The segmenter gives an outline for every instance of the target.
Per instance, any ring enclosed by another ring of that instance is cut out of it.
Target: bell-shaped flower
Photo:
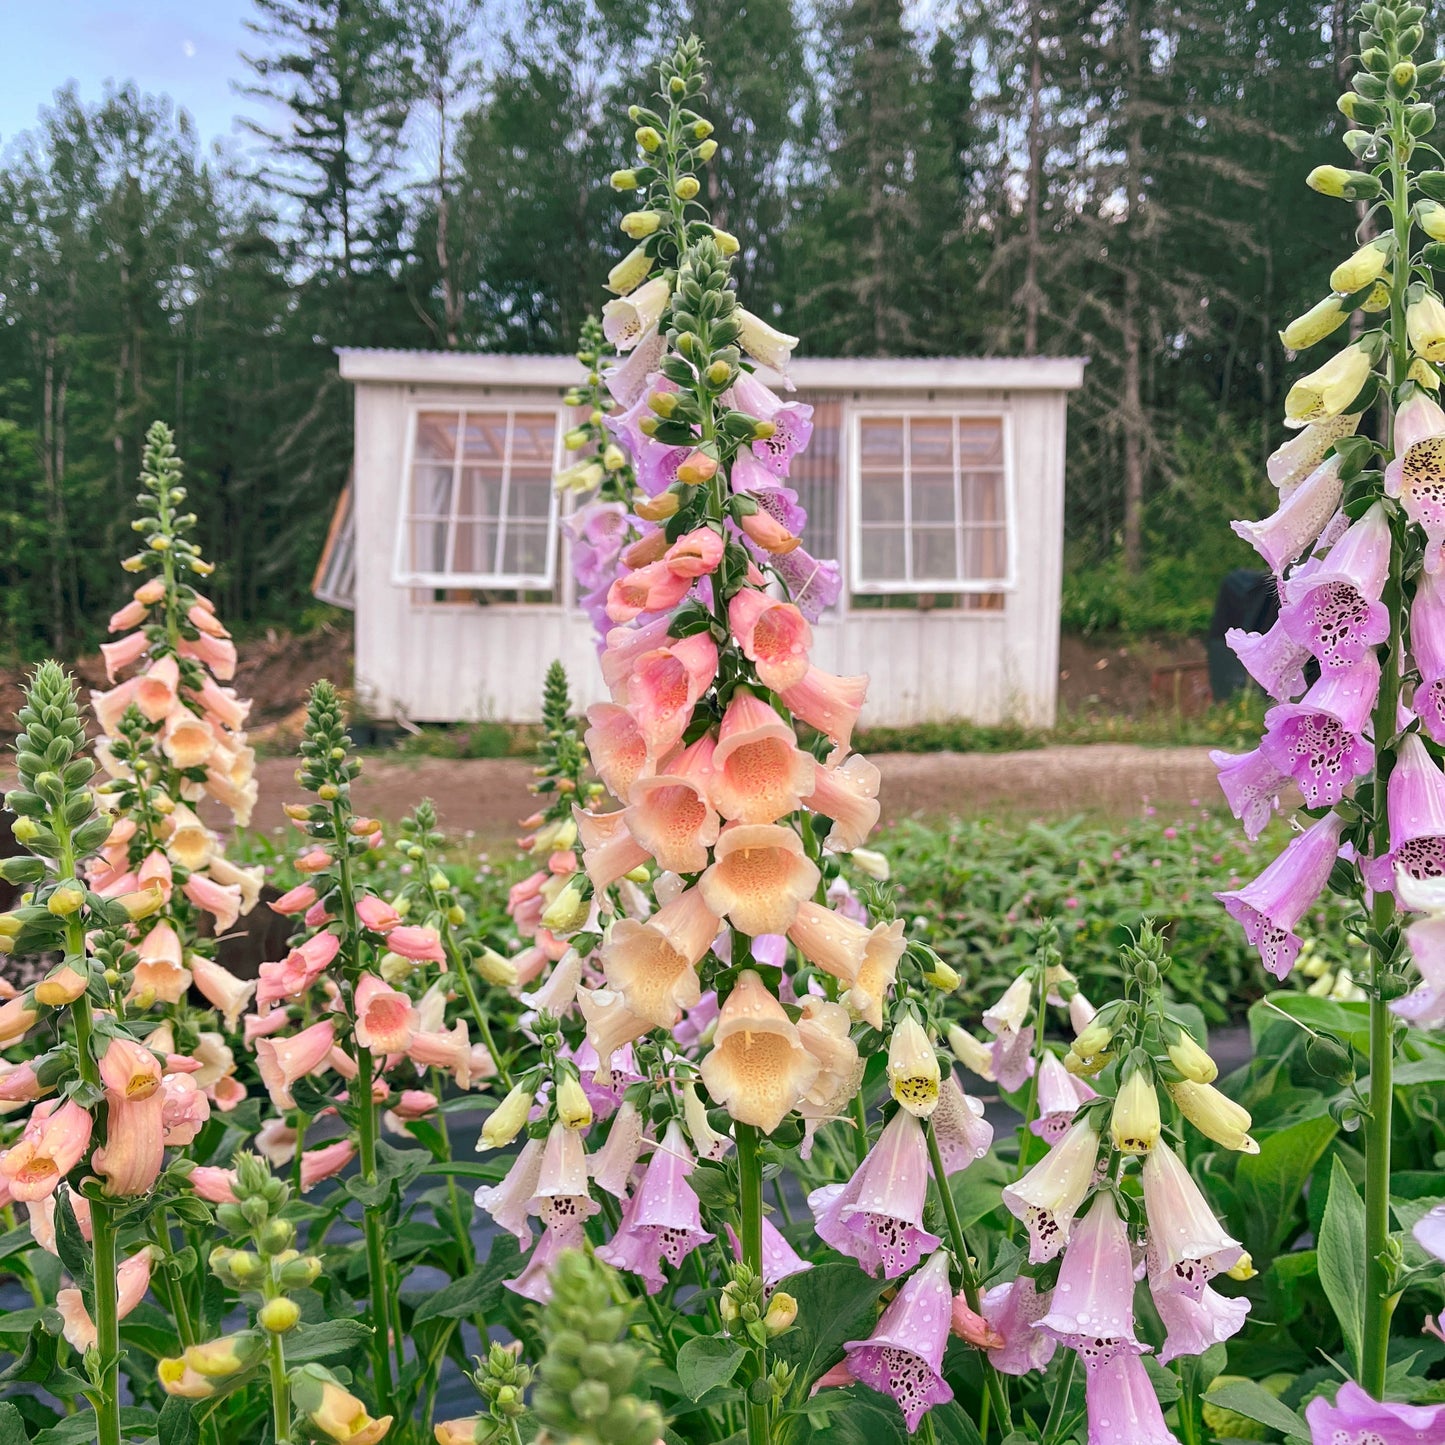
[[[233,732],[239,732],[245,725],[251,706],[251,701],[237,698],[234,688],[221,688],[212,678],[206,677],[195,696],[209,717]]]
[[[1388,782],[1387,803],[1390,832],[1390,851],[1385,857],[1365,866],[1367,881],[1375,893],[1394,890],[1399,872],[1421,881],[1445,876],[1445,775],[1431,757],[1419,735],[1411,731],[1398,746],[1396,762]]]
[[[99,644],[105,666],[107,681],[114,683],[117,674],[138,661],[145,654],[149,644],[146,634],[138,631],[119,641]],[[114,623],[124,614],[118,613],[111,618],[112,630],[116,630]],[[122,626],[135,624],[122,622]]]
[[[1297,428],[1347,412],[1370,376],[1373,365],[1370,352],[1365,345],[1355,344],[1345,348],[1313,372],[1295,381],[1285,399],[1285,426]]]
[[[1367,652],[1359,664],[1341,671],[1325,672],[1298,703],[1282,703],[1266,712],[1265,731],[1260,747],[1266,759],[1295,780],[1308,808],[1334,806],[1351,783],[1374,765],[1374,746],[1364,736],[1376,700],[1380,678],[1380,664],[1374,652]]]
[[[774,429],[771,437],[751,443],[752,455],[773,474],[781,478],[788,476],[792,457],[806,448],[813,431],[813,407],[802,403],[785,402],[748,372],[742,371],[731,388],[730,402],[733,408],[757,419],[772,423]]]
[[[626,810],[597,814],[577,808],[574,812],[582,845],[583,866],[596,893],[600,894],[623,876],[648,862],[651,854],[633,835]],[[518,930],[530,937],[540,925],[541,906],[529,911],[536,914],[529,933],[519,921]],[[536,898],[540,904],[540,880]]]
[[[722,534],[712,527],[702,526],[683,535],[667,547],[662,557],[667,567],[678,575],[690,579],[706,576],[715,571],[721,562],[725,548]]]
[[[550,1129],[543,1149],[531,1207],[546,1229],[555,1231],[561,1236],[580,1246],[585,1220],[597,1213],[600,1207],[590,1194],[586,1156],[580,1133],[559,1119]]]
[[[391,987],[376,975],[368,972],[362,974],[356,985],[354,997],[354,1036],[359,1045],[381,1055],[406,1052],[413,1036],[415,1024],[413,1005],[408,995]]]
[[[813,640],[811,627],[795,604],[779,600],[758,589],[743,586],[729,601],[728,611],[730,630],[745,656],[753,663],[760,682],[775,692],[796,685],[804,679],[809,665],[808,659]]]
[[[311,883],[303,883],[293,888],[274,900],[268,900],[267,906],[274,912],[280,915],[303,914],[318,901],[317,889]]]
[[[356,1157],[357,1147],[350,1139],[340,1139],[317,1148],[304,1150],[301,1156],[299,1174],[301,1192],[308,1192],[317,1184],[340,1174]]]
[[[850,1034],[851,1022],[847,1010],[840,1005],[811,994],[803,998],[797,1028],[802,1043],[819,1065],[818,1075],[798,1106],[805,1122],[805,1133],[800,1152],[804,1160],[810,1157],[814,1132],[823,1124],[843,1117],[860,1086],[865,1065]]]
[[[905,1283],[883,1313],[869,1339],[844,1343],[849,1370],[856,1380],[895,1399],[911,1435],[924,1414],[935,1405],[949,1402],[954,1394],[942,1375],[942,1360],[950,1332],[953,1294],[950,1283],[950,1264],[947,1252],[939,1249]]]
[[[450,1029],[430,1031],[414,1030],[406,1050],[407,1056],[421,1070],[435,1068],[452,1075],[457,1087],[467,1091],[475,1084],[495,1075],[497,1067],[485,1047],[471,1044],[466,1018],[458,1018]]]
[[[646,1120],[630,1100],[624,1099],[615,1112],[607,1138],[601,1149],[589,1156],[588,1167],[593,1182],[607,1193],[620,1200],[627,1200],[633,1173],[642,1153],[650,1144],[646,1137]]]
[[[863,846],[881,815],[878,795],[882,775],[876,765],[861,755],[855,753],[841,763],[818,766],[815,774],[813,791],[803,800],[811,810],[831,820],[832,826],[823,845],[834,852],[849,852]]]
[[[707,632],[674,640],[640,656],[633,665],[626,682],[628,705],[652,756],[661,756],[680,740],[690,721],[695,706],[717,675],[718,649]]]
[[[938,1103],[930,1119],[946,1176],[961,1171],[986,1155],[993,1141],[993,1126],[986,1120],[983,1102],[963,1091],[951,1066],[943,1075],[939,1090]]]
[[[1357,1384],[1347,1380],[1340,1387],[1332,1403],[1323,1395],[1311,1400],[1305,1411],[1315,1445],[1429,1445],[1445,1436],[1445,1404],[1418,1406],[1375,1400]]]
[[[163,1079],[162,1092],[163,1105],[161,1118],[164,1145],[183,1148],[190,1144],[210,1117],[210,1102],[193,1075],[182,1073],[167,1073]]]
[[[640,285],[627,296],[608,301],[603,308],[603,328],[605,336],[620,356],[634,350],[657,323],[670,298],[671,290],[668,280],[662,276],[656,276]]]
[[[762,1275],[765,1287],[765,1295],[771,1295],[778,1282],[813,1268],[813,1263],[801,1257],[767,1216],[762,1218]],[[741,1241],[730,1223],[725,1228],[734,1258],[741,1262],[744,1257]]]
[[[1304,669],[1310,657],[1309,650],[1294,641],[1288,634],[1282,622],[1277,620],[1268,632],[1263,634],[1232,628],[1226,632],[1226,642],[1254,681],[1271,697],[1279,702],[1290,702],[1304,692],[1307,686]]]
[[[495,1185],[485,1185],[476,1189],[474,1198],[476,1205],[491,1216],[497,1227],[513,1234],[525,1250],[533,1239],[529,1220],[532,1203],[540,1176],[544,1146],[543,1140],[534,1138],[526,1141],[503,1180]]]
[[[1140,1356],[1125,1349],[1086,1370],[1085,1394],[1088,1428],[1086,1445],[1179,1445],[1179,1441],[1166,1425],[1154,1386]]]
[[[1218,770],[1218,779],[1233,816],[1241,821],[1246,838],[1254,842],[1268,824],[1279,806],[1280,792],[1291,780],[1257,748],[1248,753],[1236,755],[1220,750],[1210,751],[1210,760]]]
[[[1406,319],[1407,333],[1411,349],[1417,356],[1435,364],[1445,359],[1445,307],[1437,296],[1430,292],[1421,290],[1407,304]]]
[[[1421,675],[1410,704],[1429,736],[1437,742],[1445,741],[1445,571],[1420,572],[1409,614],[1410,651]]]
[[[79,1164],[90,1142],[92,1127],[92,1116],[72,1101],[45,1100],[35,1105],[19,1139],[0,1155],[0,1187],[6,1190],[10,1199],[29,1203],[44,1199],[51,1195],[59,1182]]]
[[[669,612],[679,604],[692,587],[693,578],[672,568],[662,559],[618,576],[610,585],[607,596],[606,611],[608,618],[617,623],[629,622],[645,613]]]
[[[1093,1183],[1100,1138],[1090,1118],[1073,1124],[1063,1138],[1016,1183],[1004,1187],[1001,1198],[1009,1211],[1027,1226],[1030,1239],[1029,1262],[1040,1263],[1053,1259],[1070,1240],[1074,1217]]]
[[[595,1077],[600,1081],[611,1073],[613,1054],[649,1031],[654,1026],[631,1011],[621,993],[609,988],[579,988],[576,1001],[586,1023],[586,1040],[595,1051],[598,1061]]]
[[[167,1003],[179,1003],[191,981],[191,974],[183,965],[180,940],[173,927],[167,922],[158,922],[147,931],[138,948],[139,960],[133,972],[131,996],[135,998],[148,993],[156,1000]]]
[[[1091,1206],[1069,1240],[1047,1314],[1038,1321],[1036,1328],[1075,1350],[1087,1365],[1095,1368],[1126,1350],[1137,1353],[1144,1349],[1136,1337],[1134,1327],[1134,1268],[1128,1232],[1111,1191],[1103,1190],[1095,1195]]]
[[[927,1118],[935,1111],[939,1097],[941,1074],[937,1053],[917,1017],[910,1012],[895,1027],[890,1037],[886,1070],[891,1094],[896,1102],[905,1110],[919,1118]]]
[[[1142,1184],[1148,1227],[1148,1253],[1151,1281],[1155,1283],[1156,1295],[1165,1290],[1198,1298],[1211,1278],[1232,1268],[1243,1256],[1242,1246],[1223,1229],[1189,1172],[1168,1144],[1160,1141],[1146,1158],[1142,1170]]]
[[[1309,650],[1325,670],[1340,670],[1358,665],[1367,651],[1381,644],[1389,637],[1389,613],[1381,599],[1390,568],[1391,532],[1382,503],[1376,503],[1334,544],[1319,566],[1285,582],[1281,620],[1289,637]]]
[[[255,1003],[261,1008],[303,995],[321,976],[340,951],[340,937],[324,929],[290,951],[284,959],[260,964]]]
[[[437,929],[431,925],[410,925],[404,924],[390,930],[387,935],[387,950],[415,962],[446,963],[446,955]]]
[[[996,1035],[991,1048],[991,1074],[1005,1091],[1014,1092],[1022,1087],[1035,1070],[1034,1047],[1035,1026],[1033,1022],[1035,984],[1031,975],[1023,974],[1016,978],[1005,992],[982,1016],[985,1026]]]
[[[798,338],[779,331],[740,306],[734,313],[740,328],[738,343],[745,352],[756,361],[776,372],[785,374]]]
[[[126,1038],[112,1038],[99,1062],[107,1106],[106,1141],[93,1155],[92,1167],[104,1180],[105,1193],[114,1197],[130,1197],[146,1193],[156,1180],[163,1162],[165,1145],[163,1076],[157,1057],[146,1047]]]
[[[187,1176],[187,1182],[195,1193],[205,1201],[215,1204],[239,1202],[235,1190],[237,1175],[235,1170],[214,1166],[196,1165]]]
[[[701,875],[698,885],[707,904],[717,916],[726,917],[738,930],[749,935],[786,933],[795,921],[800,903],[813,895],[821,878],[817,866],[807,857],[800,837],[789,828],[770,824],[731,823],[721,831],[716,847],[714,863]]]
[[[1291,840],[1285,849],[1258,877],[1244,887],[1214,895],[1243,928],[1248,942],[1257,949],[1265,969],[1280,980],[1289,975],[1303,942],[1293,931],[1324,890],[1338,855],[1344,820],[1333,812]]]
[[[796,916],[786,935],[809,963],[849,986],[855,982],[864,960],[871,933],[871,929],[834,910],[807,899],[799,903]]]
[[[241,912],[241,892],[238,885],[224,885],[203,873],[192,873],[186,880],[182,890],[189,901],[213,915],[217,934],[226,934],[235,924]]]
[[[1212,1085],[1183,1080],[1166,1086],[1181,1114],[1204,1135],[1225,1148],[1246,1153],[1259,1153],[1259,1146],[1248,1133],[1252,1120],[1247,1110],[1228,1098]]]
[[[326,1069],[335,1039],[335,1026],[329,1021],[321,1021],[288,1038],[261,1038],[256,1041],[257,1066],[278,1111],[295,1107],[289,1088],[301,1078]]]
[[[212,856],[207,865],[207,872],[212,880],[224,886],[237,888],[240,899],[240,914],[245,917],[259,902],[265,869],[260,865],[245,867],[236,865],[221,855],[217,854]]]
[[[1201,1284],[1197,1293],[1185,1293],[1171,1288],[1169,1280],[1151,1273],[1149,1279],[1151,1293],[1158,1313],[1167,1333],[1158,1357],[1161,1364],[1167,1364],[1177,1357],[1202,1354],[1213,1344],[1225,1342],[1242,1329],[1251,1305],[1247,1299],[1225,1297],[1207,1284]]]
[[[698,966],[716,938],[720,922],[707,905],[700,890],[693,887],[642,922],[623,918],[614,923],[599,954],[608,986],[620,993],[629,1012],[659,1027],[672,1028],[684,1010],[696,1005],[700,997]]]
[[[647,744],[630,710],[615,703],[598,703],[587,709],[588,727],[584,735],[584,741],[593,767],[611,794],[623,802],[629,797],[632,785],[648,768]]]
[[[713,1038],[713,1046],[700,1065],[701,1078],[711,1097],[735,1119],[772,1133],[815,1083],[820,1065],[804,1046],[796,1027],[753,969],[743,969],[722,1007]]]
[[[1123,1071],[1123,1080],[1110,1112],[1110,1135],[1114,1148],[1124,1154],[1147,1155],[1158,1142],[1161,1128],[1159,1103],[1151,1065],[1132,1066],[1126,1062]]]
[[[635,842],[657,861],[659,868],[680,874],[701,872],[708,864],[708,850],[717,840],[721,824],[710,797],[713,775],[714,741],[708,734],[663,763],[656,775],[639,778],[633,784],[626,813],[626,826]]]
[[[1029,1125],[1031,1131],[1052,1146],[1060,1141],[1068,1131],[1080,1106],[1098,1094],[1084,1079],[1072,1075],[1053,1051],[1045,1050],[1039,1067],[1037,1100],[1038,1116]]]
[[[812,756],[799,749],[793,729],[772,707],[746,689],[737,689],[730,700],[721,725],[709,783],[713,803],[725,818],[751,824],[767,824],[801,807],[803,798],[812,792],[817,765]]]
[[[125,1319],[141,1303],[149,1287],[153,1252],[151,1246],[145,1246],[121,1263],[116,1272],[116,1314],[118,1319]],[[64,1336],[73,1349],[83,1353],[98,1343],[97,1329],[87,1310],[80,1289],[64,1288],[57,1292],[56,1307],[62,1318]]]
[[[313,1428],[327,1439],[349,1445],[376,1445],[389,1431],[393,1417],[389,1415],[373,1419],[360,1399],[329,1378],[320,1387],[319,1399],[313,1403],[308,1400],[303,1404],[299,1391],[297,1401]]]
[[[179,769],[203,768],[217,747],[218,740],[210,722],[180,703],[166,717],[161,736],[162,753]]]
[[[828,736],[838,748],[850,747],[852,734],[866,697],[868,676],[836,676],[810,665],[802,680],[780,691],[781,700],[794,716]]]
[[[730,1133],[713,1128],[705,1105],[692,1081],[677,1085],[677,1092],[682,1099],[684,1121],[687,1134],[698,1157],[712,1161],[724,1158],[734,1142]]]
[[[179,686],[179,667],[175,656],[167,656],[156,660],[138,680],[139,684],[134,697],[135,704],[151,723],[161,723],[177,705],[177,690]]]
[[[1420,1217],[1412,1229],[1412,1235],[1416,1243],[1435,1258],[1445,1260],[1445,1204],[1435,1206]]]
[[[979,1309],[987,1325],[1002,1341],[1001,1346],[989,1348],[989,1361],[1000,1373],[1017,1376],[1046,1368],[1057,1347],[1057,1340],[1033,1326],[1049,1312],[1049,1294],[1039,1295],[1034,1278],[1021,1274],[1012,1281],[992,1287],[982,1296]]]
[[[892,989],[898,965],[906,945],[902,919],[888,923],[876,923],[869,933],[863,959],[853,983],[843,1000],[851,1011],[880,1031],[883,1027],[882,1012],[883,1003]]]
[[[1267,460],[1266,469],[1269,480],[1278,490],[1282,500],[1286,500],[1297,487],[1304,482],[1325,459],[1327,453],[1339,439],[1353,434],[1357,429],[1361,414],[1343,414],[1310,424],[1297,432],[1277,448]]]
[[[1394,430],[1394,458],[1385,469],[1386,494],[1399,499],[1409,519],[1421,525],[1428,537],[1424,563],[1428,573],[1440,570],[1442,545],[1445,541],[1445,491],[1440,484],[1442,463],[1445,459],[1445,412],[1424,389],[1419,388],[1397,409]]]
[[[922,1226],[929,1174],[928,1152],[923,1126],[912,1114],[900,1109],[884,1128],[876,1143],[846,1184],[825,1185],[808,1194],[818,1236],[841,1253],[857,1260],[867,1273],[893,1279],[909,1270],[926,1254],[942,1242]]]
[[[698,1198],[688,1181],[694,1162],[679,1122],[673,1119],[651,1156],[638,1187],[625,1206],[615,1238],[595,1252],[605,1262],[640,1276],[649,1294],[656,1294],[666,1282],[660,1266],[663,1260],[678,1269],[691,1252],[716,1237],[702,1228]]]
[[[1282,577],[1287,567],[1313,546],[1340,506],[1343,490],[1340,474],[1340,458],[1332,457],[1317,468],[1280,506],[1272,516],[1259,522],[1234,521],[1231,525],[1236,534],[1255,548],[1277,577]]]

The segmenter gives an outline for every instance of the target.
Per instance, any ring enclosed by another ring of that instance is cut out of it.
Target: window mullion
[[[966,559],[962,470],[962,440],[959,415],[952,416],[951,435],[953,474],[953,493],[955,512],[955,576],[958,581],[972,580],[966,570]]]
[[[505,425],[502,474],[498,500],[497,534],[494,546],[493,575],[501,576],[504,571],[505,550],[509,504],[514,431],[516,412],[511,408],[507,408]]]
[[[914,580],[911,461],[911,417],[904,416],[902,428],[903,519],[904,561],[904,580],[910,582]]]
[[[461,483],[461,464],[464,447],[467,416],[465,409],[456,411],[457,422],[454,439],[454,447],[446,535],[443,553],[443,566],[447,575],[457,572],[456,554]]]

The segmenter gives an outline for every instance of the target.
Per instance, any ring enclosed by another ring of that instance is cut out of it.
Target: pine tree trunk
[[[1142,157],[1142,113],[1140,93],[1142,70],[1140,19],[1136,3],[1130,3],[1127,13],[1126,52],[1129,112],[1126,148],[1127,241],[1125,251],[1124,294],[1121,323],[1123,366],[1121,405],[1124,447],[1124,510],[1123,523],[1124,561],[1128,575],[1138,575],[1142,566],[1142,525],[1144,494],[1143,413],[1141,381],[1140,288],[1137,265]]]
[[[1031,59],[1028,145],[1027,218],[1024,287],[1024,355],[1038,355],[1038,325],[1042,299],[1038,277],[1040,246],[1040,196],[1042,148],[1041,0],[1032,0],[1030,12],[1030,37]]]

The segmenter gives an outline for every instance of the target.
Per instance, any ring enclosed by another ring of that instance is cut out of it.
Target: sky
[[[18,132],[36,125],[39,110],[51,103],[55,92],[69,80],[77,82],[83,100],[99,100],[106,81],[134,81],[143,92],[166,94],[190,113],[205,144],[229,138],[243,143],[233,118],[242,111],[259,113],[257,104],[235,93],[234,84],[249,74],[238,52],[257,46],[256,38],[243,28],[243,19],[256,13],[251,0],[0,0],[0,19],[6,39],[0,49],[0,146],[8,145]]]

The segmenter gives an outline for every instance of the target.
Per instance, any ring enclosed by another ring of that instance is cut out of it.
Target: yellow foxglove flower
[[[1378,195],[1382,188],[1378,179],[1370,174],[1327,165],[1314,168],[1306,178],[1306,184],[1318,193],[1331,197],[1353,201],[1371,199]]]
[[[558,472],[554,478],[554,486],[559,493],[586,493],[601,484],[605,474],[603,466],[594,459],[577,463]]]
[[[1182,1032],[1179,1038],[1167,1048],[1168,1057],[1184,1078],[1192,1082],[1204,1084],[1212,1083],[1218,1075],[1217,1064],[1202,1046],[1187,1032]]]
[[[392,1417],[372,1418],[361,1400],[333,1381],[322,1383],[319,1401],[306,1411],[313,1427],[329,1439],[351,1445],[373,1445],[384,1438],[390,1428]]]
[[[226,1378],[249,1368],[258,1361],[265,1347],[261,1337],[251,1332],[240,1332],[186,1348],[183,1357],[184,1363],[194,1372],[208,1379]]]
[[[1408,305],[1406,319],[1408,336],[1412,350],[1419,356],[1430,362],[1445,361],[1445,307],[1434,293],[1424,292]]]
[[[739,346],[757,361],[779,372],[785,372],[791,358],[792,349],[798,345],[798,338],[779,331],[743,308],[738,308],[735,314],[740,326]]]
[[[521,1084],[516,1084],[483,1124],[477,1147],[478,1151],[503,1147],[512,1142],[526,1125],[534,1099],[533,1092]]]
[[[970,1071],[989,1082],[994,1080],[992,1052],[988,1046],[958,1025],[949,1025],[948,1034],[949,1046],[956,1058]]]
[[[607,302],[603,308],[603,327],[606,338],[621,354],[631,351],[642,337],[656,324],[670,298],[670,286],[665,277],[656,276],[636,288],[630,295]]]
[[[1342,307],[1338,298],[1332,295],[1320,301],[1307,312],[1298,317],[1279,333],[1281,343],[1289,350],[1299,351],[1309,348],[1333,333],[1347,320],[1348,312]]]
[[[1376,314],[1388,310],[1391,298],[1391,278],[1388,274],[1374,283],[1361,307],[1365,313]]]
[[[622,231],[632,240],[642,240],[656,232],[661,225],[662,217],[660,213],[653,211],[628,212],[620,224]]]
[[[509,959],[489,947],[484,949],[475,962],[476,971],[486,982],[495,986],[507,988],[512,987],[518,983],[518,974],[515,964]]]
[[[887,881],[890,876],[890,864],[886,856],[876,851],[864,848],[854,848],[850,854],[852,862],[867,876],[877,881]]]
[[[1434,241],[1445,241],[1445,206],[1434,200],[1422,199],[1416,203],[1414,210],[1414,222]]]
[[[638,246],[610,269],[605,288],[620,296],[626,296],[647,280],[652,271],[653,259],[642,246]]]
[[[1408,379],[1432,392],[1438,391],[1440,386],[1440,375],[1434,367],[1417,356],[1411,362],[1407,372]]]
[[[1342,350],[1314,372],[1296,381],[1288,393],[1285,404],[1285,426],[1296,428],[1345,412],[1358,395],[1371,374],[1372,364],[1370,353],[1358,344]]]
[[[567,1128],[575,1131],[589,1128],[593,1120],[593,1110],[579,1079],[574,1073],[566,1072],[557,1084],[556,1095],[556,1111],[558,1120]]]
[[[544,910],[541,920],[544,926],[559,936],[574,932],[583,926],[590,912],[590,900],[582,896],[581,882],[575,878],[562,888]]]
[[[1252,1258],[1249,1252],[1245,1250],[1241,1255],[1238,1261],[1226,1272],[1230,1278],[1240,1281],[1244,1281],[1256,1277],[1259,1272],[1253,1267]]]
[[[1183,1115],[1203,1134],[1223,1147],[1246,1153],[1257,1153],[1260,1147],[1249,1135],[1251,1120],[1249,1113],[1210,1085],[1186,1081],[1166,1086]]]
[[[1333,270],[1330,279],[1331,289],[1342,294],[1351,294],[1379,280],[1383,275],[1390,261],[1394,246],[1394,237],[1392,232],[1367,242]]]
[[[938,1102],[941,1077],[941,1072],[936,1052],[920,1022],[911,1013],[895,1027],[890,1041],[887,1074],[893,1098],[906,1110],[919,1118],[925,1118],[932,1114]]]
[[[1158,1098],[1150,1069],[1136,1066],[1128,1075],[1119,1091],[1111,1113],[1110,1132],[1115,1148],[1124,1153],[1142,1155],[1150,1152],[1159,1139],[1161,1124]]]

